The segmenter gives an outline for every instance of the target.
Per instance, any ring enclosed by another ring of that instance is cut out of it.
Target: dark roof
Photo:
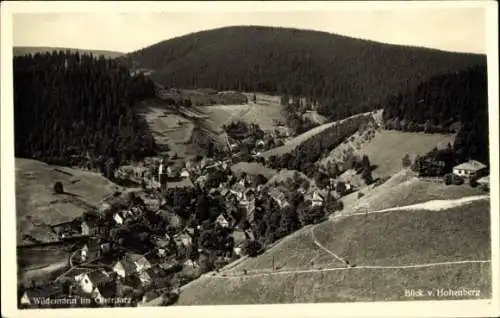
[[[127,259],[123,259],[119,261],[121,264],[125,272],[125,275],[128,275],[136,272],[137,269],[135,264],[131,261]]]
[[[109,281],[110,279],[109,275],[105,274],[106,273],[99,269],[98,269],[87,274],[89,278],[92,282],[94,285],[98,285],[103,284]]]
[[[116,296],[117,290],[117,286],[114,282],[110,281],[107,281],[99,289],[100,294],[105,298],[111,298],[115,296]]]
[[[156,251],[157,250],[153,251],[144,255],[147,260],[152,264],[157,264],[161,262],[161,258],[157,255]]]
[[[64,276],[73,278],[81,274],[83,274],[91,271],[90,269],[86,268],[73,268],[64,274]]]
[[[165,276],[165,271],[162,267],[158,266],[153,266],[153,267],[146,269],[146,273],[150,276],[153,281],[156,279],[158,279]]]

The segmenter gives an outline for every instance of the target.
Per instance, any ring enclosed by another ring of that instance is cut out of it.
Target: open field
[[[204,124],[208,128],[214,132],[219,134],[223,133],[222,126],[229,123],[234,120],[235,121],[240,119],[244,114],[250,110],[251,106],[247,104],[242,105],[216,105],[210,106],[196,107],[195,109],[208,117],[204,120]]]
[[[176,153],[181,157],[194,155],[195,151],[191,144],[191,140],[193,132],[195,126],[193,122],[185,117],[169,109],[160,101],[151,100],[141,104],[141,113],[150,127],[156,142],[160,145],[168,145],[169,148],[172,154]]]
[[[258,93],[257,94],[257,103],[253,102],[251,96],[254,94],[245,93],[249,99],[249,102],[244,104],[222,105],[218,105],[195,107],[196,110],[206,116],[205,125],[215,132],[222,133],[222,126],[233,121],[243,121],[247,123],[254,123],[259,125],[263,130],[268,131],[273,129],[275,120],[283,122],[285,119],[283,112],[283,107],[279,102],[279,96],[274,96]]]
[[[292,240],[285,240],[256,258],[249,258],[245,261],[227,271],[228,274],[241,274],[245,268],[249,273],[265,271],[272,271],[273,259],[275,267],[284,270],[307,269],[333,267],[338,267],[343,266],[342,262],[332,257],[316,246],[311,238],[310,230],[313,228],[309,227],[302,229],[300,233]]]
[[[316,227],[314,231],[316,239],[325,247],[342,258],[348,259],[351,264],[362,265],[371,265],[392,266],[454,261],[459,260],[483,260],[491,258],[490,235],[490,211],[489,200],[480,200],[458,207],[436,212],[423,210],[413,211],[398,211],[352,216],[338,222],[323,223]]]
[[[272,178],[277,172],[276,170],[266,167],[259,163],[253,162],[241,162],[234,164],[231,168],[232,172],[236,174],[240,174],[244,172],[249,175],[254,175],[261,174],[268,179]]]
[[[346,141],[330,152],[330,154],[319,162],[319,166],[325,166],[328,162],[333,161],[344,162],[343,154],[346,149],[351,148],[357,153],[368,156],[372,164],[377,166],[373,171],[373,177],[385,176],[389,176],[395,173],[402,168],[402,159],[405,154],[409,154],[412,157],[416,155],[422,155],[430,151],[435,147],[442,148],[446,147],[449,143],[453,144],[454,135],[434,134],[383,130],[381,131],[376,131],[374,139],[369,140],[365,140],[362,135],[358,132],[350,137]]]
[[[69,221],[81,215],[86,209],[97,206],[106,196],[114,192],[117,186],[97,173],[50,165],[34,160],[16,158],[16,209],[18,232],[18,245],[21,241],[23,234],[28,234],[32,227],[28,224],[54,224]],[[62,181],[66,194],[54,194],[53,187],[56,181]]]
[[[477,188],[473,188],[466,184],[460,186],[454,185],[447,186],[443,183],[439,183],[424,181],[416,177],[414,173],[407,169],[403,169],[384,183],[376,187],[373,185],[368,186],[346,196],[341,199],[344,203],[345,209],[340,213],[342,214],[353,209],[354,211],[358,207],[366,206],[371,210],[377,210],[423,202],[431,200],[450,199],[455,199],[467,196],[471,196],[484,194],[483,191]],[[361,192],[365,195],[358,200],[357,196],[357,192]]]
[[[257,276],[248,275],[232,278],[219,277],[215,278],[207,277],[200,278],[199,284],[185,289],[180,295],[177,305],[216,305],[298,303],[372,301],[420,300],[471,299],[483,299],[491,297],[491,267],[489,263],[465,263],[419,268],[383,269],[341,268],[337,270],[320,270],[270,275],[266,274]],[[405,297],[404,288],[418,289],[422,288],[435,290],[441,288],[461,289],[465,286],[473,286],[481,291],[478,295],[455,297]]]

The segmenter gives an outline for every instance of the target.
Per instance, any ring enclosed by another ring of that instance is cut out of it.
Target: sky
[[[236,6],[233,12],[225,12],[214,10],[210,12],[199,12],[194,11],[174,12],[97,13],[93,12],[81,13],[44,13],[14,14],[13,19],[13,46],[36,46],[107,50],[127,53],[156,43],[168,39],[198,31],[233,25],[258,25],[288,27],[324,31],[359,38],[394,44],[420,46],[449,51],[480,53],[486,53],[486,30],[485,26],[486,12],[484,8],[458,7],[434,8],[412,7],[391,8],[347,9],[331,9],[319,10],[317,6],[312,6],[310,11],[290,11],[292,4],[284,5],[280,11],[261,11],[239,10]]]

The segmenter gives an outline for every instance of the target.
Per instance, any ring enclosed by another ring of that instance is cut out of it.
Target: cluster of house
[[[108,304],[110,299],[121,297],[133,297],[132,292],[140,288],[145,292],[141,299],[136,300],[138,305],[143,305],[157,298],[160,292],[170,288],[169,284],[171,275],[177,271],[179,265],[174,258],[161,253],[159,248],[145,254],[127,253],[111,266],[102,266],[96,265],[91,267],[81,266],[75,266],[56,279],[53,283],[46,285],[34,286],[26,289],[21,296],[21,305],[37,305],[32,301],[37,298],[41,299],[49,297],[53,299],[77,297],[92,300],[97,304]],[[96,253],[103,247],[98,244],[86,244],[81,250],[82,255]],[[65,291],[63,288],[62,281],[69,282]],[[185,264],[192,266],[196,264]]]

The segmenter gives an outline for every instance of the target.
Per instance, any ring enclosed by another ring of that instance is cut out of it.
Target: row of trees
[[[269,167],[276,169],[286,168],[290,170],[296,170],[304,172],[307,176],[312,176],[317,169],[314,164],[323,156],[327,154],[341,143],[346,138],[354,133],[363,125],[374,118],[371,116],[357,116],[348,119],[341,123],[337,123],[330,127],[315,135],[298,145],[294,150],[279,157],[275,156],[271,156],[268,161]]]
[[[141,75],[131,76],[126,68],[120,66],[114,61],[102,57],[96,58],[90,54],[84,54],[59,51],[50,53],[14,57],[14,105],[15,151],[17,157],[35,158],[50,163],[64,165],[83,165],[105,171],[106,165],[115,166],[120,163],[154,154],[156,149],[155,142],[145,122],[138,116],[134,106],[140,101],[154,95],[154,90],[152,82]],[[107,162],[110,158],[115,162]]]

